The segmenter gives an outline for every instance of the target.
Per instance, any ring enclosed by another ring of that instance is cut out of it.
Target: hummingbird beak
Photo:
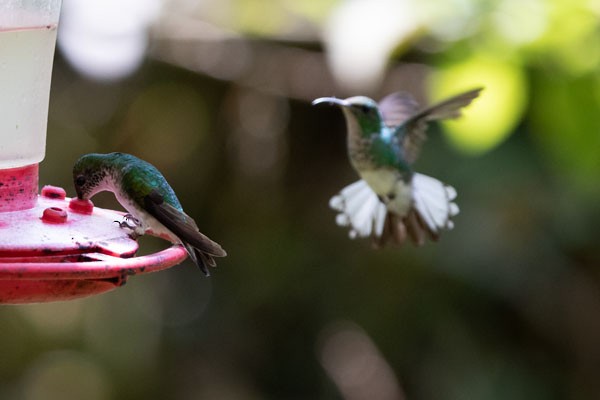
[[[333,97],[322,97],[314,100],[312,103],[313,106],[316,105],[324,103],[328,103],[330,105],[334,105],[334,104],[339,106],[346,107],[350,106],[350,103],[346,100]]]

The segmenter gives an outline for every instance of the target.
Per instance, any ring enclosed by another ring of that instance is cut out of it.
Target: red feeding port
[[[0,272],[0,303],[10,303],[14,304],[75,299],[112,290],[124,284],[129,276],[162,270],[180,263],[188,256],[182,245],[171,245],[158,253],[135,257],[139,244],[128,236],[128,230],[120,228],[114,221],[120,221],[124,213],[95,207],[91,201],[67,198],[65,190],[59,187],[45,186],[38,197],[37,192],[38,170],[36,165],[22,168],[0,171]]]

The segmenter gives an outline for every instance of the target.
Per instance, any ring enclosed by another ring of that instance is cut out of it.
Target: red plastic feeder
[[[3,55],[0,77],[0,106],[5,112],[0,122],[0,161],[4,169],[0,170],[0,303],[29,303],[72,299],[109,291],[124,284],[128,276],[156,271],[170,267],[183,261],[187,255],[183,247],[175,245],[152,255],[134,257],[139,246],[113,221],[122,219],[123,213],[95,208],[91,202],[67,199],[65,189],[46,186],[38,196],[38,163],[44,158],[46,127],[53,55],[61,0],[42,0],[34,2],[8,1],[0,2],[0,13],[4,17],[0,23],[0,40],[8,50]]]
[[[129,276],[162,270],[180,263],[188,256],[182,245],[173,245],[157,253],[136,257],[138,243],[129,237],[127,231],[114,222],[122,219],[124,213],[95,207],[92,202],[67,198],[65,190],[59,187],[45,186],[38,196],[38,164],[0,171],[0,303],[15,304],[75,299],[112,290],[124,284]]]

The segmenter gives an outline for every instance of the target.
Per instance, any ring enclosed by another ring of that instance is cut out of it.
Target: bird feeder
[[[75,299],[112,290],[123,285],[129,276],[162,270],[180,263],[188,256],[182,245],[172,245],[154,254],[137,256],[138,244],[115,221],[123,220],[122,212],[95,207],[90,200],[68,199],[63,188],[45,185],[38,195],[39,162],[44,158],[47,117],[52,64],[60,6],[60,0],[0,0],[0,123],[0,303],[14,304]]]

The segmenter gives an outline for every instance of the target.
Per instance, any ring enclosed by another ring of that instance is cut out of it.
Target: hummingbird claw
[[[120,228],[124,228],[129,229],[135,232],[139,236],[138,230],[140,229],[141,225],[140,221],[132,215],[130,214],[125,214],[122,221],[113,221],[118,224]]]
[[[132,217],[131,219],[126,218],[125,217],[123,221],[113,221],[113,222],[118,224],[121,229],[128,229],[132,232],[129,233],[129,237],[134,240],[136,240],[141,236],[144,234],[139,232],[141,227],[138,223],[138,225],[133,225],[129,223],[129,220],[140,222],[138,220]]]
[[[132,221],[135,226],[140,226],[141,224],[141,222],[135,217],[131,214],[127,213],[129,214],[125,214],[123,217],[125,221]]]

